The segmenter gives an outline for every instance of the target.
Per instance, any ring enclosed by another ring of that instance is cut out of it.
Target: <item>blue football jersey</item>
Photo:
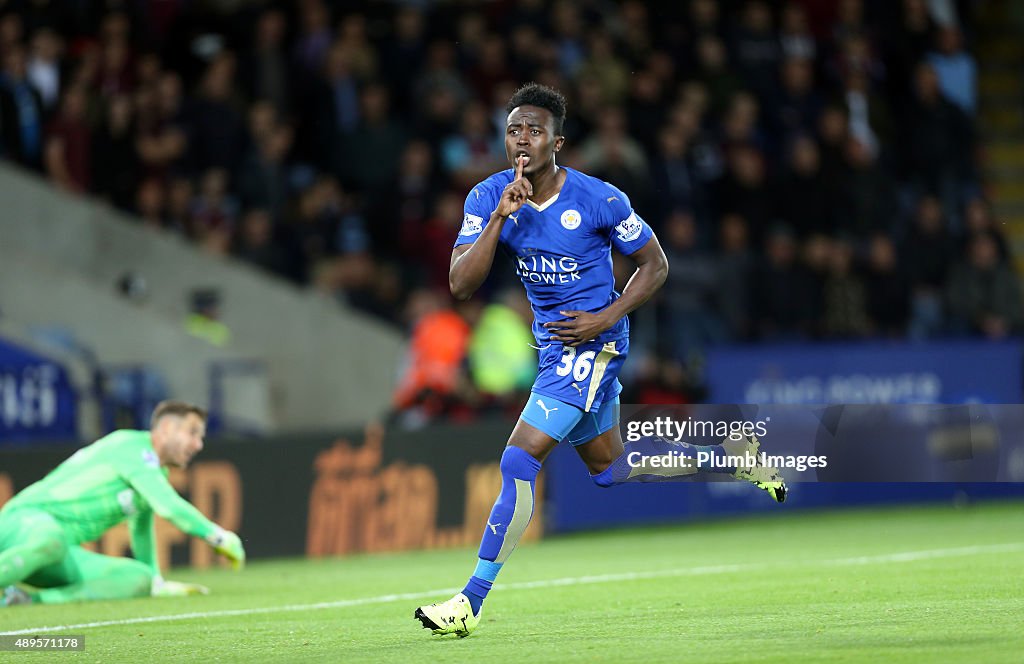
[[[548,345],[550,333],[542,325],[547,322],[565,320],[559,311],[576,310],[598,313],[620,297],[614,286],[611,251],[612,246],[627,256],[643,247],[653,235],[650,227],[634,212],[626,195],[610,184],[570,168],[562,167],[567,175],[561,191],[551,199],[539,205],[529,201],[504,223],[499,245],[510,256],[524,285],[535,316],[533,331],[539,345]],[[492,175],[471,190],[465,202],[463,225],[454,246],[473,243],[487,224],[506,185],[514,179],[514,169],[509,169]],[[600,335],[596,340],[605,342],[628,337],[628,319],[624,316],[617,324]]]

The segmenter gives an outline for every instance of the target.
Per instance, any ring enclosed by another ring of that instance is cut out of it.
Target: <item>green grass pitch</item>
[[[448,550],[309,561],[287,560],[252,563],[244,572],[172,570],[167,577],[204,583],[213,589],[211,596],[0,609],[0,631],[112,621],[156,620],[58,629],[56,633],[86,635],[85,653],[0,653],[0,661],[54,661],[61,658],[100,662],[507,662],[959,662],[1024,662],[1024,502],[1003,502],[957,507],[941,506],[784,515],[713,523],[554,537],[517,550],[487,602],[481,627],[467,639],[431,637],[411,616],[418,604],[447,598],[451,593],[395,599],[392,595],[460,587],[473,566],[474,550]]]

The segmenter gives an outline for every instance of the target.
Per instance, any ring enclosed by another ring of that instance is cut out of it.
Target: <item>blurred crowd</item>
[[[416,352],[438,355],[411,361],[395,403],[421,403],[423,393],[462,394],[461,402],[529,387],[530,370],[508,369],[516,380],[493,386],[472,351],[478,330],[519,329],[500,343],[519,344],[528,323],[512,268],[497,267],[478,304],[455,307],[446,295],[449,258],[466,193],[477,181],[507,166],[502,141],[506,101],[519,84],[534,79],[565,92],[570,104],[560,162],[617,184],[659,235],[672,267],[658,300],[634,317],[634,384],[648,400],[698,398],[700,358],[710,345],[738,342],[982,335],[995,339],[1024,330],[1024,310],[1008,247],[981,187],[976,166],[977,65],[970,51],[970,2],[949,0],[687,0],[655,4],[634,0],[439,2],[101,0],[0,0],[0,156],[43,173],[64,190],[100,197],[156,229],[185,235],[207,252],[235,257],[282,278],[314,288],[411,332]]]

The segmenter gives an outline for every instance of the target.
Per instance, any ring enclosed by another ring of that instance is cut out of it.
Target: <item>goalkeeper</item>
[[[239,536],[214,524],[176,492],[169,482],[167,465],[182,468],[203,448],[206,414],[202,408],[178,401],[164,401],[157,405],[151,417],[151,431],[118,430],[77,451],[44,478],[23,490],[0,509],[0,606],[35,602],[46,604],[139,597],[205,593],[203,586],[165,581],[160,574],[155,543],[154,514],[160,515],[185,533],[202,538],[239,568],[246,558]],[[98,539],[106,530],[126,520],[129,524],[133,559],[103,555],[86,550],[80,544]],[[17,583],[35,587],[26,593]]]

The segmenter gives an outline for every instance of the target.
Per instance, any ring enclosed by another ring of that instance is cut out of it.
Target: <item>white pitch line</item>
[[[837,559],[825,564],[845,566],[870,564],[884,562],[910,562],[929,559],[956,556],[974,555],[984,553],[1010,553],[1024,550],[1024,543],[1008,543],[999,545],[981,545],[925,551],[898,553]]]
[[[8,631],[0,631],[0,635],[17,635],[68,632],[72,630],[197,619],[345,608],[435,597],[457,592],[462,588],[452,587],[413,593],[404,593],[326,602],[241,609],[183,613],[30,628]],[[499,584],[494,588],[502,590],[522,590],[683,576],[701,576],[777,569],[788,565],[754,563],[705,566],[641,572],[629,572]],[[798,561],[797,565],[852,566],[885,563],[911,562],[930,559],[998,553],[1024,552],[1024,542],[1013,543],[915,551],[817,561]]]

